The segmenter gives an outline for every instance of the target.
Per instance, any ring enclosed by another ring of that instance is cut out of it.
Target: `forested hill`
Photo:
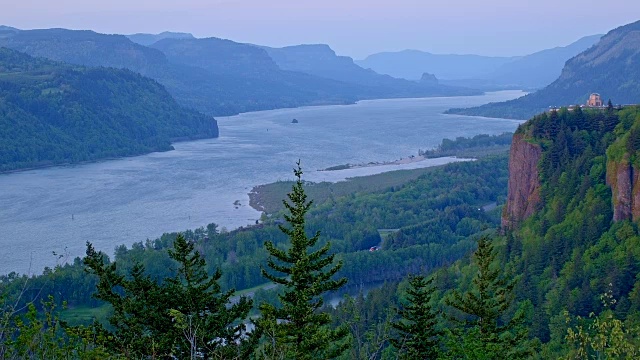
[[[640,196],[638,171],[640,155],[640,107],[629,107],[622,110],[592,111],[563,111],[539,115],[521,126],[515,134],[510,157],[510,174],[507,204],[503,213],[503,223],[508,233],[504,249],[505,268],[511,268],[514,273],[522,274],[518,294],[521,299],[531,301],[534,307],[531,329],[532,334],[558,348],[564,344],[566,332],[563,327],[564,311],[586,317],[592,312],[597,314],[610,308],[617,319],[624,321],[633,329],[640,321],[640,234],[638,230],[640,211],[637,203]],[[601,295],[610,292],[615,304],[603,304]]]
[[[551,107],[584,104],[591,93],[600,93],[605,101],[610,98],[614,104],[631,104],[640,103],[640,21],[617,28],[611,31],[600,40],[596,45],[567,61],[560,77],[546,88],[518,99],[500,103],[494,103],[470,109],[451,109],[449,113],[495,117],[505,117],[521,119],[526,119]]]
[[[65,163],[72,163],[114,157],[135,155],[156,151],[171,150],[171,140],[218,137],[218,129],[215,119],[179,106],[164,88],[155,81],[130,71],[107,68],[89,68],[64,64],[30,56],[7,48],[0,48],[0,164],[0,171]]]

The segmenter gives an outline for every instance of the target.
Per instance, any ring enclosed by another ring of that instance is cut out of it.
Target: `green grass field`
[[[106,323],[107,318],[110,314],[112,310],[111,306],[108,303],[99,307],[94,308],[88,307],[71,307],[61,311],[60,314],[60,318],[65,321],[71,325],[89,324],[96,320],[102,323]]]

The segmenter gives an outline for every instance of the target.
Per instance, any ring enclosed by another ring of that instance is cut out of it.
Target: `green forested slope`
[[[105,158],[140,154],[171,149],[171,140],[193,138],[217,137],[218,133],[217,122],[212,118],[179,106],[163,87],[153,80],[141,76],[130,71],[105,68],[83,68],[30,57],[26,54],[0,47],[0,140],[3,145],[0,149],[0,171],[64,163],[71,163]]]
[[[441,358],[498,359],[587,359],[596,356],[603,359],[634,359],[640,350],[640,235],[636,218],[614,221],[620,200],[608,174],[614,163],[627,160],[631,166],[638,166],[640,155],[640,107],[629,107],[621,110],[561,111],[535,117],[520,127],[516,134],[529,144],[540,146],[543,152],[536,171],[540,180],[540,200],[532,216],[499,234],[485,228],[497,225],[497,209],[485,211],[483,205],[505,198],[507,170],[506,157],[491,157],[472,162],[451,164],[431,171],[405,185],[380,190],[326,198],[306,215],[307,232],[321,231],[319,247],[329,241],[344,266],[336,276],[346,276],[353,289],[386,282],[382,287],[344,299],[338,307],[324,310],[332,314],[334,327],[349,327],[352,337],[351,350],[341,358],[395,359],[403,351],[390,345],[389,339],[397,335],[388,324],[397,323],[400,309],[407,304],[407,282],[397,283],[408,273],[434,274],[434,289],[426,307],[436,313],[433,351]],[[270,284],[256,287],[265,281],[259,271],[268,258],[262,244],[272,242],[276,248],[286,249],[287,241],[276,225],[285,223],[278,212],[259,225],[226,232],[214,224],[183,234],[206,259],[210,274],[221,268],[221,288],[247,289],[243,294],[277,305],[274,293],[281,289]],[[74,309],[70,314],[100,314],[109,309],[88,310],[102,304],[89,296],[96,287],[96,277],[84,275],[81,260],[28,280],[28,288],[56,295],[55,302],[68,301]],[[115,258],[119,274],[140,271],[140,263],[153,280],[174,276],[175,266],[168,253],[177,236],[169,233],[159,239],[116,248]],[[0,290],[8,299],[20,292],[27,277],[1,276]],[[474,295],[487,307],[460,307],[462,295],[472,305]],[[479,313],[491,316],[489,327],[478,328]],[[471,257],[478,235],[483,235],[478,251]],[[379,250],[369,252],[369,248],[382,244]]]
[[[524,274],[519,296],[530,299],[536,305],[534,333],[544,340],[550,339],[561,343],[556,325],[564,308],[575,315],[588,316],[590,312],[598,313],[604,309],[600,298],[610,287],[617,302],[613,309],[622,320],[640,321],[640,238],[637,224],[628,220],[613,222],[614,204],[611,188],[606,179],[610,150],[621,141],[627,141],[629,132],[634,123],[640,123],[640,108],[628,108],[624,110],[588,113],[576,112],[560,112],[557,117],[544,115],[535,118],[524,126],[521,130],[543,145],[543,155],[540,165],[542,185],[542,207],[508,238],[506,251],[516,269]],[[634,157],[636,150],[629,147],[630,151]]]
[[[434,268],[455,261],[474,247],[474,241],[467,238],[489,226],[495,226],[499,220],[496,212],[485,212],[478,207],[504,198],[507,178],[506,159],[505,155],[472,162],[454,163],[431,171],[412,181],[382,190],[332,198],[320,203],[311,210],[307,221],[309,232],[321,231],[321,244],[331,241],[333,249],[346,263],[341,271],[354,285],[389,280],[399,280],[408,272]],[[218,268],[222,269],[221,284],[223,288],[247,289],[265,283],[258,265],[265,265],[267,254],[263,247],[265,240],[281,246],[286,239],[277,226],[283,222],[281,213],[276,213],[262,224],[229,232],[221,231],[213,224],[208,227],[185,232],[185,238],[198,242],[198,249],[204,254],[211,272]],[[167,252],[177,234],[167,234],[156,240],[136,243],[130,247],[118,246],[114,254],[122,271],[129,269],[139,260],[154,278],[161,278],[173,271]],[[73,306],[95,304],[90,298],[93,282],[92,277],[81,277],[82,265],[66,265],[54,272],[33,280],[31,285],[43,287],[43,291],[61,294],[60,300],[68,300]],[[369,252],[370,247],[382,244],[382,251]],[[396,229],[381,234],[378,229]]]
[[[517,301],[531,302],[532,308],[529,317],[529,335],[542,341],[541,358],[556,358],[571,351],[571,345],[567,343],[567,328],[577,324],[575,316],[587,317],[607,311],[633,332],[640,331],[640,237],[637,221],[628,220],[614,221],[613,214],[617,200],[612,198],[611,186],[607,182],[607,162],[620,153],[630,154],[632,159],[637,159],[637,129],[640,124],[640,107],[630,107],[623,110],[593,111],[562,111],[555,113],[538,115],[520,127],[516,134],[524,135],[526,140],[542,147],[542,157],[538,166],[541,185],[541,200],[535,213],[514,229],[507,229],[506,236],[495,240],[500,256],[499,265],[505,273],[521,276],[515,291]],[[438,272],[436,276],[439,289],[470,288],[474,267],[464,262]],[[584,324],[585,336],[591,337],[604,330]],[[640,333],[622,336],[636,338]]]

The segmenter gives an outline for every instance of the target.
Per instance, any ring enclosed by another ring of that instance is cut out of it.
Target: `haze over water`
[[[256,185],[292,178],[291,170],[296,160],[301,159],[305,171],[304,180],[340,181],[346,176],[354,176],[399,169],[395,166],[388,166],[319,173],[314,170],[341,164],[392,161],[436,146],[444,139],[483,133],[494,134],[515,130],[520,121],[446,115],[440,114],[448,108],[474,106],[490,102],[503,101],[524,95],[519,91],[503,91],[475,97],[376,100],[345,106],[326,106],[256,112],[218,119],[221,138],[174,144],[176,151],[74,166],[58,167],[0,175],[0,258],[4,260],[0,265],[0,273],[17,272],[40,272],[46,266],[53,266],[57,263],[52,251],[67,255],[70,260],[85,253],[85,241],[90,241],[99,249],[111,254],[116,246],[156,238],[164,232],[180,231],[214,222],[229,229],[253,223],[261,214],[248,206],[248,192]],[[402,168],[429,166],[429,161],[406,165]],[[299,120],[298,125],[290,122],[295,118]],[[234,206],[237,199],[241,206]]]

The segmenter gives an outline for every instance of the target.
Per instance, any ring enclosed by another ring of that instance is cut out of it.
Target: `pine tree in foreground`
[[[399,353],[401,359],[433,359],[437,358],[439,351],[439,343],[442,332],[436,329],[438,321],[438,312],[434,310],[433,306],[431,302],[436,288],[432,286],[433,278],[427,280],[424,276],[411,276],[409,279],[409,287],[407,291],[407,296],[408,303],[399,310],[400,320],[390,325],[397,331],[397,335],[390,339],[391,344],[398,349]]]
[[[456,309],[464,315],[459,319],[455,319],[461,326],[450,333],[449,350],[453,352],[455,358],[484,359],[515,359],[526,358],[533,350],[525,324],[525,310],[521,307],[510,320],[505,320],[508,311],[511,307],[514,299],[513,292],[519,277],[509,279],[502,273],[502,269],[494,265],[496,255],[491,240],[485,235],[478,240],[478,247],[474,255],[474,261],[478,269],[470,289],[463,294],[456,290],[446,300],[446,304]]]
[[[99,329],[100,334],[109,338],[103,345],[113,353],[129,358],[175,358],[184,359],[200,357],[209,358],[244,359],[254,351],[252,336],[245,336],[245,325],[240,322],[246,318],[252,305],[250,300],[243,297],[232,305],[230,299],[235,290],[222,292],[218,283],[221,274],[219,270],[212,276],[207,275],[205,261],[194,248],[193,244],[179,234],[169,255],[177,264],[177,274],[159,283],[147,275],[142,265],[136,265],[127,277],[117,272],[115,262],[108,265],[103,254],[95,250],[91,244],[87,243],[87,256],[84,260],[88,271],[100,277],[94,297],[112,305],[114,314],[108,319],[112,329]]]
[[[333,264],[335,255],[329,254],[330,246],[329,242],[317,250],[313,250],[319,239],[319,232],[312,237],[308,237],[305,232],[305,216],[312,204],[307,198],[303,188],[302,171],[299,160],[294,173],[297,180],[288,196],[290,203],[283,199],[284,205],[289,214],[284,216],[289,227],[279,226],[281,231],[288,236],[290,241],[288,249],[284,250],[275,246],[272,242],[266,242],[265,247],[269,254],[268,267],[279,274],[275,275],[262,269],[263,276],[269,280],[284,286],[284,293],[278,295],[282,306],[278,308],[271,304],[261,303],[261,319],[256,322],[265,340],[260,356],[267,358],[290,359],[331,359],[340,355],[349,347],[347,327],[341,327],[334,330],[329,327],[331,320],[329,314],[319,311],[323,304],[321,295],[338,289],[346,283],[346,278],[336,280],[332,279],[343,264]]]

